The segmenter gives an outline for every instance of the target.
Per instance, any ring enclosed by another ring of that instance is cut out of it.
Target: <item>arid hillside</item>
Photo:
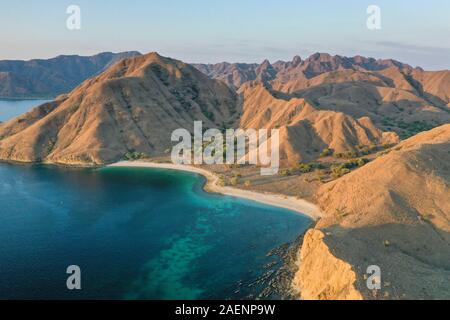
[[[337,111],[356,118],[369,117],[377,127],[384,131],[395,131],[403,138],[407,138],[420,132],[450,122],[450,71],[428,72],[394,60],[379,60],[357,56],[352,58],[321,53],[316,53],[304,60],[297,56],[290,62],[279,61],[272,64],[265,60],[262,64],[237,64],[195,65],[212,78],[221,80],[235,88],[239,88],[248,81],[258,80],[263,81],[276,93],[285,98],[304,98],[317,109]]]
[[[321,104],[305,98],[274,90],[270,80],[278,73],[289,74],[303,63],[298,59],[292,62],[273,66],[267,61],[258,66],[247,65],[247,69],[240,65],[222,64],[215,72],[238,68],[249,71],[255,66],[256,80],[248,81],[254,76],[243,77],[241,87],[236,92],[221,81],[209,78],[192,66],[176,60],[165,58],[155,53],[123,60],[114,65],[95,78],[88,79],[70,93],[6,123],[0,125],[0,158],[5,160],[46,162],[70,164],[102,164],[122,159],[125,154],[135,152],[151,156],[162,156],[171,145],[170,138],[172,130],[179,128],[191,129],[195,120],[204,120],[205,127],[230,128],[238,126],[242,128],[279,128],[281,140],[281,159],[283,167],[318,159],[324,149],[329,149],[336,153],[351,152],[358,146],[380,146],[398,143],[399,139],[396,133],[380,129],[369,116],[359,116],[340,110],[324,109]],[[310,73],[323,70],[317,67],[311,67]]]
[[[306,234],[299,258],[299,271],[296,276],[295,285],[301,288],[301,296],[306,299],[355,299],[362,298],[409,299],[450,298],[450,124],[417,135],[399,144],[396,148],[363,167],[335,181],[325,184],[317,194],[317,200],[325,216]],[[366,284],[366,270],[371,264],[381,267],[382,291],[369,291]]]
[[[65,93],[69,92],[85,80],[102,72],[120,60],[140,55],[140,52],[130,52],[114,53],[108,52],[102,53],[92,56],[86,56],[68,55],[60,56],[50,59],[36,59],[28,61],[14,60],[4,60],[0,61],[0,98],[50,98]]]
[[[146,55],[120,61],[100,75],[84,82],[72,92],[15,119],[0,125],[0,158],[6,160],[33,162],[37,161],[67,164],[101,164],[121,160],[128,152],[137,152],[149,155],[161,154],[172,145],[170,140],[172,131],[178,128],[192,129],[194,120],[203,120],[205,127],[222,127],[225,123],[233,125],[237,106],[236,95],[222,82],[210,79],[193,67],[176,60],[162,57],[154,52]]]
[[[166,158],[172,145],[171,134],[177,128],[192,130],[194,121],[201,120],[206,128],[280,129],[280,152],[282,168],[277,176],[261,177],[256,166],[221,166],[221,181],[242,188],[265,192],[276,192],[315,201],[322,209],[324,216],[305,236],[299,256],[299,269],[293,283],[305,299],[367,299],[450,298],[450,71],[430,72],[391,60],[377,60],[358,56],[353,58],[316,54],[304,60],[297,56],[290,62],[247,64],[192,65],[151,53],[121,60],[98,75],[83,82],[71,92],[0,125],[0,160],[52,163],[70,165],[102,165],[127,158],[154,157]],[[382,291],[371,291],[366,287],[367,267],[372,265],[381,267]]]
[[[280,128],[280,158],[282,162],[286,162],[290,165],[294,165],[300,162],[308,162],[318,159],[323,149],[331,149],[336,153],[340,153],[355,149],[359,145],[379,145],[394,144],[399,142],[398,136],[393,132],[383,132],[377,128],[368,117],[356,119],[341,112],[322,110],[315,108],[303,98],[288,98],[278,97],[262,82],[257,81],[244,84],[238,92],[243,102],[243,113],[240,119],[240,127],[257,129],[262,128]]]

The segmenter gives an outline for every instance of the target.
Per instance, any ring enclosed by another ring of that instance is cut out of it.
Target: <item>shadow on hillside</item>
[[[356,287],[367,298],[408,299],[450,299],[450,233],[442,230],[436,229],[429,224],[425,222],[419,225],[388,224],[379,226],[350,229],[343,228],[335,225],[323,230],[326,234],[324,241],[334,256],[349,263],[357,275]],[[374,291],[368,290],[365,277],[369,265],[378,265],[381,269],[382,289],[374,295]]]

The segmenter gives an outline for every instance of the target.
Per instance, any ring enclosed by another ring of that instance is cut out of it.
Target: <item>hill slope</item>
[[[374,126],[369,118],[356,119],[344,113],[324,110],[319,110],[302,98],[290,98],[284,99],[277,97],[261,82],[250,82],[242,85],[238,92],[243,102],[243,113],[240,119],[240,127],[245,129],[280,128],[280,161],[287,161],[291,166],[301,162],[308,162],[319,158],[321,151],[327,148],[339,153],[354,150],[355,146],[362,145],[371,145],[394,144],[400,141],[398,137],[394,132],[383,132]]]
[[[73,55],[71,56],[60,56],[50,59],[36,59],[28,61],[10,60],[6,60],[0,61],[0,98],[47,98],[54,97],[60,94],[69,92],[85,80],[102,72],[116,62],[122,59],[140,55],[138,52],[128,52],[116,53],[105,52],[93,56],[85,57]]]
[[[232,122],[236,106],[236,96],[225,84],[208,78],[196,69],[179,61],[162,57],[155,53],[122,60],[97,77],[87,80],[68,95],[60,97],[51,103],[45,104],[24,115],[0,125],[0,159],[30,162],[39,161],[66,164],[100,164],[121,160],[127,152],[136,151],[151,155],[159,155],[172,145],[170,140],[172,131],[179,128],[192,129],[194,120],[202,120],[207,127],[221,127],[224,122]]]
[[[316,53],[304,60],[297,56],[290,62],[279,61],[273,64],[265,61],[261,64],[237,64],[197,65],[197,67],[211,77],[223,81],[233,88],[238,88],[249,81],[259,80],[267,83],[273,91],[290,98],[305,98],[320,110],[331,110],[344,113],[355,118],[368,117],[383,131],[396,131],[403,139],[420,132],[450,122],[450,71],[428,72],[391,59],[379,60],[358,56],[352,57],[334,56],[323,53]]]
[[[300,268],[294,283],[302,288],[302,297],[307,299],[404,298],[426,299],[433,298],[450,298],[450,186],[450,125],[445,125],[420,134],[402,142],[396,149],[346,176],[323,186],[318,193],[318,202],[326,216],[314,228],[308,231],[301,250],[299,264]],[[382,290],[377,293],[367,289],[364,276],[369,265],[376,265],[381,268]]]

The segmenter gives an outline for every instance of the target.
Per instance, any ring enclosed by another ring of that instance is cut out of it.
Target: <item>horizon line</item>
[[[83,57],[87,58],[102,54],[138,53],[140,55],[146,55],[152,53],[156,53],[164,57],[178,60],[191,65],[197,64],[212,65],[225,63],[230,64],[254,64],[259,65],[268,60],[270,64],[281,62],[292,62],[296,57],[300,57],[302,62],[316,54],[326,54],[335,57],[349,58],[362,57],[368,59],[372,59],[376,61],[383,61],[392,60],[409,66],[414,69],[420,68],[425,71],[450,71],[450,67],[446,68],[426,69],[420,65],[416,65],[394,58],[377,58],[373,56],[366,56],[361,54],[349,55],[335,54],[327,52],[315,51],[315,52],[303,57],[299,54],[294,54],[291,60],[276,59],[271,61],[268,57],[259,62],[253,61],[236,61],[232,62],[225,60],[218,60],[215,62],[194,62],[175,57],[176,56],[162,54],[158,51],[152,50],[142,53],[141,50],[128,50],[116,51],[106,50],[91,54],[73,53],[63,53],[54,55],[47,57],[41,57],[25,59],[0,59],[0,62],[7,61],[27,62],[39,60],[50,60],[62,57]]]

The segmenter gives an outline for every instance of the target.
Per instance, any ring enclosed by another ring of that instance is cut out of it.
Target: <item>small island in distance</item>
[[[42,164],[96,168],[111,165],[170,168],[171,131],[181,127],[192,131],[194,121],[201,120],[207,128],[279,128],[281,167],[278,176],[261,176],[256,165],[218,165],[183,167],[208,177],[210,191],[257,200],[281,207],[308,215],[316,223],[307,230],[299,230],[298,236],[304,236],[296,251],[290,286],[294,298],[313,299],[450,299],[450,287],[450,71],[428,71],[393,60],[378,60],[361,56],[349,57],[317,53],[305,59],[297,56],[291,61],[263,62],[259,64],[228,63],[212,64],[190,64],[154,53],[142,54],[131,52],[102,58],[76,59],[93,66],[76,75],[65,86],[50,76],[38,84],[46,88],[40,91],[31,79],[26,79],[27,87],[19,86],[32,72],[16,73],[7,70],[8,64],[0,61],[0,95],[11,98],[56,97],[24,114],[0,124],[0,159],[5,162]],[[382,290],[371,290],[366,286],[367,267],[378,265],[383,272]],[[65,74],[67,57],[53,66],[51,74]]]

